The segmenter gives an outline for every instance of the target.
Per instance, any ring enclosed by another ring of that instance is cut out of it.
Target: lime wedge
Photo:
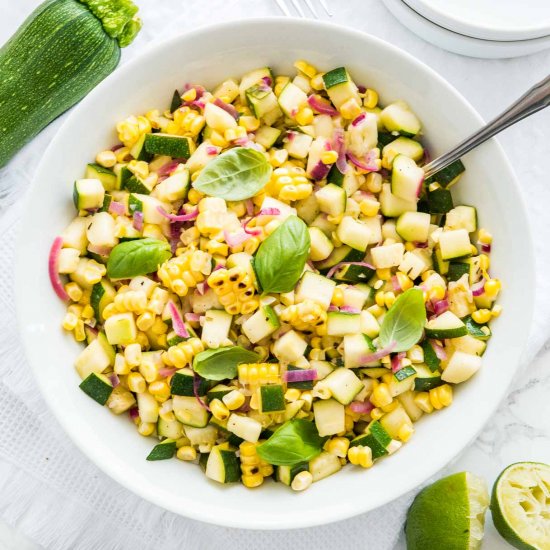
[[[500,475],[494,485],[491,500],[491,510],[495,526],[503,538],[514,547],[523,550],[550,550],[550,466],[545,464],[528,462],[523,462],[510,465]]]
[[[406,527],[407,550],[433,550],[437,549],[454,550],[476,550],[480,548],[484,532],[484,523],[485,513],[489,504],[489,496],[485,482],[478,477],[468,472],[461,472],[441,479],[424,489],[417,495],[408,512]]]

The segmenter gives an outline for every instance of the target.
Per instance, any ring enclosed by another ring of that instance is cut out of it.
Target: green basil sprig
[[[267,183],[271,177],[272,167],[261,152],[249,148],[237,147],[224,152],[216,158],[209,162],[192,185],[197,190],[207,195],[216,197],[231,201],[237,201],[249,198],[257,194]]]
[[[289,292],[293,290],[303,271],[309,253],[310,243],[310,236],[306,225],[299,217],[291,216],[272,233],[260,246],[254,260],[254,269],[262,289],[265,293],[276,292]]]
[[[231,379],[236,377],[238,365],[242,363],[255,363],[259,361],[260,357],[257,353],[247,350],[239,346],[232,346],[206,350],[199,353],[194,357],[193,364],[193,370],[205,379],[212,380],[216,380]]]
[[[257,447],[257,451],[261,458],[273,465],[286,466],[292,466],[301,462],[309,460],[320,454],[325,438],[320,437],[315,424],[309,421],[302,419],[293,419],[280,426],[269,438],[269,439]]]
[[[148,238],[143,238],[124,242],[117,245],[112,249],[107,262],[107,274],[110,278],[119,279],[131,278],[139,275],[143,275],[151,273],[157,270],[159,266],[172,256],[169,242]]]
[[[385,316],[381,328],[379,338],[383,347],[388,347],[394,342],[396,343],[391,351],[398,352],[406,351],[419,341],[422,335],[426,319],[426,310],[421,289],[411,288],[402,294],[393,304]]]

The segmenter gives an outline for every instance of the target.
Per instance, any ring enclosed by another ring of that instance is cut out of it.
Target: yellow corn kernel
[[[392,403],[393,399],[390,392],[387,384],[381,382],[377,387],[373,389],[372,395],[370,399],[373,404],[377,407],[383,407]]]
[[[272,475],[274,471],[272,464],[262,463],[260,467],[260,472],[263,477],[268,477]]]
[[[289,402],[294,402],[300,399],[301,393],[300,389],[294,388],[288,388],[284,395],[285,400]]]
[[[227,408],[229,410],[235,410],[239,408],[243,405],[245,401],[245,397],[239,390],[233,390],[226,394],[222,398],[223,403]]]
[[[138,316],[136,323],[138,329],[142,331],[146,331],[150,329],[153,325],[155,321],[155,315],[148,311]]]
[[[480,228],[478,234],[478,241],[484,244],[491,244],[493,239],[492,235],[486,230],[484,228]]]
[[[170,387],[166,381],[161,380],[157,381],[154,381],[149,384],[148,390],[150,394],[154,396],[158,400],[165,400],[169,397],[171,392]]]
[[[360,466],[364,468],[370,468],[373,464],[371,447],[358,445],[359,446],[350,447],[347,454],[347,457],[350,463],[356,465]]]
[[[428,392],[418,392],[414,397],[414,401],[417,406],[424,412],[430,414],[434,409],[431,403],[430,398]]]
[[[482,271],[486,271],[489,269],[490,265],[490,260],[488,255],[484,254],[480,254],[479,257],[479,266]]]
[[[279,366],[277,363],[258,363],[256,364],[242,364],[238,365],[238,374],[239,382],[244,385],[254,386],[272,383],[280,383]]]
[[[310,81],[310,84],[313,89],[319,91],[324,89],[324,86],[323,73],[318,73],[312,77]]]
[[[366,189],[372,193],[378,193],[382,190],[382,186],[383,178],[378,172],[372,172],[366,175],[365,183]]]
[[[434,285],[428,292],[428,298],[435,301],[442,300],[444,299],[446,291],[443,287],[439,285]]]
[[[116,156],[114,152],[110,150],[104,150],[97,154],[96,159],[96,163],[104,167],[109,168],[114,167],[117,161]]]
[[[481,324],[485,324],[489,322],[491,318],[491,311],[487,309],[480,309],[475,311],[471,314],[473,320],[477,323]]]
[[[199,191],[193,188],[191,188],[188,193],[188,201],[192,204],[198,204],[203,197],[204,199],[204,194],[203,194]]]
[[[331,300],[331,304],[337,307],[339,307],[343,305],[344,301],[344,293],[342,289],[338,287],[334,287],[333,294]]]
[[[412,425],[405,423],[399,428],[398,433],[397,435],[400,440],[404,442],[408,441],[413,434],[414,433],[414,429]]]
[[[153,423],[140,422],[138,428],[138,433],[141,435],[146,437],[152,435],[155,429],[155,424]]]
[[[118,375],[126,375],[130,373],[131,369],[130,365],[126,362],[125,357],[121,353],[117,353],[115,357],[114,372]]]
[[[444,407],[451,406],[453,399],[453,392],[452,387],[448,384],[444,384],[444,385],[434,388],[429,391],[429,396],[430,402],[434,409],[438,410]]]
[[[384,411],[383,411],[379,408],[377,407],[373,409],[372,410],[370,414],[372,420],[378,420],[384,415]]]
[[[129,148],[127,147],[121,147],[115,151],[115,155],[116,157],[117,163],[123,163],[128,160],[128,159],[130,155]]]
[[[490,279],[484,283],[484,288],[485,294],[490,298],[495,298],[498,294],[502,286],[500,280],[496,279]]]
[[[372,109],[376,107],[378,103],[379,98],[378,94],[375,90],[371,89],[367,89],[365,93],[365,96],[363,102],[364,107],[368,109]]]
[[[322,163],[327,165],[335,163],[338,158],[338,154],[335,150],[332,150],[328,151],[324,151],[321,155],[320,159]]]
[[[86,336],[84,328],[84,324],[82,320],[80,318],[77,323],[74,329],[74,337],[77,342],[81,342],[85,340]]]
[[[373,217],[377,215],[379,211],[380,205],[378,201],[373,198],[367,198],[360,201],[359,206],[360,210],[362,214],[368,217]]]
[[[256,444],[251,442],[244,441],[240,444],[239,448],[241,457],[245,456],[250,457],[257,457],[259,464],[259,457],[257,454],[256,448]]]
[[[346,457],[349,448],[350,440],[344,437],[334,437],[329,440],[325,446],[325,449],[330,453],[342,458]]]
[[[295,491],[301,491],[305,490],[310,487],[313,481],[313,476],[309,471],[305,470],[306,471],[299,472],[294,478],[291,483],[291,488]]]
[[[263,484],[264,478],[260,471],[256,473],[249,475],[242,475],[242,481],[243,485],[248,488],[254,488]]]
[[[260,120],[253,116],[241,116],[239,119],[239,125],[243,127],[247,132],[254,132],[259,128],[260,124]]]
[[[222,421],[228,418],[230,414],[229,410],[226,406],[222,401],[218,399],[214,399],[209,404],[212,414],[215,418]]]
[[[301,394],[300,399],[304,401],[304,403],[302,407],[302,410],[308,412],[312,410],[313,395],[311,391],[303,391]]]
[[[375,294],[375,301],[378,306],[383,307],[385,306],[385,293],[382,291],[380,291]]]
[[[117,129],[119,139],[126,147],[131,148],[139,139],[143,134],[151,132],[151,125],[149,120],[144,116],[139,116],[137,117],[132,115],[123,121],[119,122],[116,127]]]
[[[398,272],[396,275],[400,288],[404,291],[408,290],[408,289],[413,287],[414,283],[413,282],[408,276],[401,272]]]
[[[361,108],[359,104],[355,98],[351,98],[345,102],[340,108],[340,114],[345,118],[350,120],[355,118],[361,114]]]
[[[385,268],[383,269],[377,269],[376,272],[377,277],[382,280],[387,281],[391,279],[391,269],[389,268]]]
[[[257,237],[251,237],[251,238],[247,240],[244,244],[244,252],[245,252],[250,255],[253,255],[256,251],[261,243],[260,239]]]
[[[88,304],[83,307],[81,315],[82,319],[87,320],[92,319],[94,316],[94,311],[91,305]]]
[[[389,309],[392,306],[396,299],[395,293],[391,291],[384,293],[384,302],[385,306]]]
[[[304,60],[298,60],[294,63],[294,67],[299,71],[305,74],[307,77],[312,78],[317,74],[317,72],[316,68]]]
[[[186,102],[191,102],[195,100],[197,96],[197,92],[195,88],[191,88],[181,95],[181,99]]]
[[[62,325],[63,328],[68,331],[73,331],[77,325],[77,324],[79,320],[78,316],[71,312],[68,312],[65,316]]]
[[[302,107],[298,112],[295,117],[297,122],[302,126],[311,124],[314,118],[314,114],[311,108],[307,107]]]
[[[128,365],[133,366],[137,366],[140,364],[142,356],[141,351],[141,346],[137,343],[133,343],[125,347],[124,353],[124,358]]]
[[[195,448],[189,445],[185,445],[178,448],[176,455],[177,458],[184,461],[194,461],[197,457],[197,452]]]
[[[143,393],[147,390],[145,379],[139,372],[133,372],[128,375],[127,381],[128,389],[135,393]]]
[[[492,317],[499,317],[502,311],[502,306],[500,305],[496,305],[492,308],[491,313]]]
[[[77,302],[82,298],[83,292],[79,285],[75,282],[71,282],[67,284],[64,287],[69,297],[73,302]]]

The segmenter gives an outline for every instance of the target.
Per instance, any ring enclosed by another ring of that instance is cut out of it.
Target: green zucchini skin
[[[38,7],[0,50],[0,167],[4,166],[18,150],[52,121],[80,100],[92,89],[115,69],[120,59],[120,48],[116,39],[107,35],[100,20],[93,15],[85,5],[76,0],[48,0]]]

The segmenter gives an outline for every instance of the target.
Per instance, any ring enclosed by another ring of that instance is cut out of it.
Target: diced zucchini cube
[[[92,372],[79,385],[80,389],[86,393],[90,397],[100,404],[105,405],[113,390],[113,386],[107,377],[98,373]]]
[[[323,400],[315,401],[313,405],[314,414],[316,427],[321,437],[333,435],[341,432],[345,430],[345,409],[343,405],[334,399],[329,399],[327,400]]]

